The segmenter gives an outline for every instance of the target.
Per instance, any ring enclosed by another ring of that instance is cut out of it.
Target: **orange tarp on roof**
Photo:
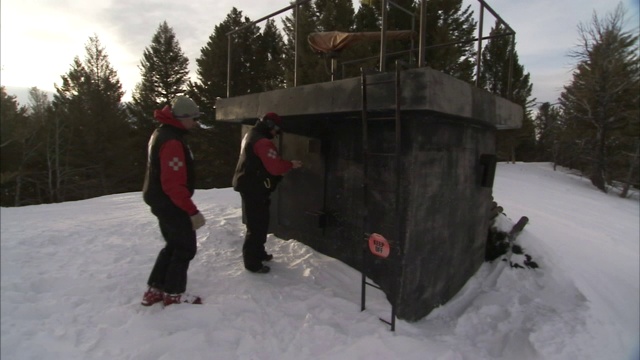
[[[334,31],[332,32],[321,32],[311,33],[308,37],[308,41],[310,45],[315,51],[327,53],[330,52],[338,52],[358,42],[365,41],[380,41],[380,32],[367,32],[351,33]],[[406,31],[386,31],[386,40],[402,40],[409,39],[417,34],[413,31],[408,30]]]

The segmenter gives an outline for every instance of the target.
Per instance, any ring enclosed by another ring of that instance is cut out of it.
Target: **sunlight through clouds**
[[[80,3],[76,6],[64,9],[52,3],[45,2],[36,7],[32,2],[14,2],[2,3],[2,29],[1,33],[2,85],[25,87],[36,86],[42,90],[54,91],[54,83],[61,85],[61,75],[67,73],[76,55],[82,62],[86,54],[85,47],[90,37],[97,35],[106,51],[112,64],[126,64],[122,69],[116,69],[121,77],[121,82],[125,83],[124,73],[131,78],[130,68],[134,68],[139,59],[119,45],[120,41],[111,31],[96,21],[100,9],[94,6],[91,11]],[[137,77],[137,70],[133,75]]]
[[[196,0],[182,3],[153,0],[95,2],[82,0],[51,1],[47,0],[2,0],[1,5],[1,78],[3,86],[25,88],[36,86],[42,90],[54,91],[54,83],[61,84],[61,75],[66,74],[76,56],[83,60],[86,53],[84,47],[91,36],[97,35],[119,77],[125,92],[124,101],[130,100],[133,89],[140,80],[139,64],[144,50],[149,45],[158,26],[165,20],[174,30],[183,51],[188,58],[192,81],[195,80],[196,60],[212,34],[215,26],[220,24],[234,6],[253,21],[290,5],[290,0],[259,1],[249,0],[224,0],[212,1]],[[572,60],[567,55],[578,40],[578,23],[589,23],[594,11],[603,16],[614,10],[618,1],[584,0],[567,0],[563,1],[487,0],[488,4],[516,31],[516,47],[520,62],[531,76],[534,97],[539,101],[556,102],[562,88],[570,79]],[[637,32],[638,16],[638,0],[621,0],[628,13],[627,25]],[[463,0],[463,6],[470,5],[477,21],[480,3],[475,0]],[[495,18],[487,13],[484,20],[485,34],[494,24]],[[360,0],[353,0],[355,11],[359,6]],[[276,22],[281,26],[281,16]]]

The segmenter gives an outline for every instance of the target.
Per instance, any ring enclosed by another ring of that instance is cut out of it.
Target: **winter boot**
[[[263,261],[267,261],[267,262],[272,260],[273,259],[273,255],[271,254],[265,253],[261,256],[261,260]]]
[[[269,273],[270,271],[270,267],[265,265],[262,266],[262,267],[257,270],[253,271],[254,270],[248,270],[255,273]]]
[[[202,299],[198,296],[190,295],[185,293],[179,294],[172,294],[164,293],[163,303],[165,307],[166,306],[173,304],[187,303],[190,304],[202,304]]]
[[[163,291],[153,287],[149,287],[147,291],[143,294],[143,298],[141,304],[141,305],[146,306],[150,306],[156,303],[164,301],[163,300]]]

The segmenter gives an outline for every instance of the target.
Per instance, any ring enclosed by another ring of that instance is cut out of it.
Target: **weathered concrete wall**
[[[402,105],[403,110],[421,110],[439,112],[449,115],[487,122],[499,129],[512,129],[521,127],[523,112],[522,107],[487,92],[472,85],[427,67],[405,70],[401,75]],[[216,106],[216,119],[220,121],[241,122],[253,121],[264,113],[273,111],[285,117],[295,117],[320,114],[358,113],[362,108],[360,78],[351,78],[341,80],[228,98],[218,99]],[[394,109],[395,99],[394,83],[371,87],[368,91],[368,101],[372,108],[383,110]],[[369,76],[371,82],[394,79],[394,72]]]
[[[320,138],[284,134],[280,148],[286,157],[303,159],[311,168],[301,172],[293,172],[285,177],[274,197],[274,218],[280,219],[271,230],[280,238],[298,240],[359,270],[364,270],[383,289],[391,301],[396,299],[398,317],[409,320],[418,320],[452,297],[476,271],[484,260],[484,246],[489,225],[488,213],[491,202],[491,189],[480,185],[480,155],[495,153],[495,128],[486,125],[424,112],[413,112],[403,117],[403,147],[400,172],[400,223],[395,223],[396,197],[393,191],[395,182],[395,165],[388,161],[374,161],[369,164],[370,187],[383,191],[371,190],[366,208],[363,189],[363,163],[360,122],[354,119],[336,118],[309,121],[336,125],[326,128],[322,125],[314,127],[326,129]],[[367,210],[369,220],[364,232],[378,232],[394,243],[392,256],[383,260],[364,252],[363,217]],[[392,122],[373,130],[378,149],[387,149],[393,141]],[[322,151],[308,151],[308,141],[316,142]],[[318,221],[317,213],[323,214],[325,221]],[[397,225],[400,231],[400,238],[396,238]]]
[[[406,207],[405,214],[405,257],[399,313],[409,320],[416,320],[428,314],[431,310],[452,298],[483,263],[486,238],[490,224],[489,215],[492,199],[491,189],[482,185],[481,175],[484,170],[480,163],[481,154],[495,154],[495,129],[474,125],[468,122],[429,117],[425,119],[414,118],[406,130],[414,135],[406,159],[409,184],[405,190]]]

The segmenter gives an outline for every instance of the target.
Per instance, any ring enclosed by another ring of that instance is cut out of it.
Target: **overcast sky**
[[[111,65],[117,72],[126,92],[123,100],[130,100],[132,90],[140,80],[139,64],[144,50],[150,43],[161,22],[166,20],[169,26],[173,28],[182,49],[189,59],[194,81],[196,61],[216,25],[220,24],[234,6],[251,19],[256,20],[289,5],[289,0],[194,0],[187,2],[152,0],[125,1],[107,0],[98,2],[81,0],[1,0],[1,84],[9,88],[37,86],[41,90],[54,91],[54,83],[61,84],[61,76],[70,70],[74,57],[79,56],[83,61],[86,53],[84,47],[90,36],[97,35],[108,55]],[[603,16],[613,11],[619,1],[613,0],[487,0],[488,4],[516,31],[517,50],[520,62],[531,75],[534,96],[539,101],[555,102],[565,84],[570,80],[570,70],[574,61],[566,55],[578,42],[578,23],[590,23],[594,11]],[[627,11],[627,28],[637,30],[639,0],[621,0]],[[470,5],[478,17],[479,1],[465,0]],[[489,14],[485,14],[485,25],[492,26],[495,19]],[[357,11],[359,1],[355,0],[354,7]]]

